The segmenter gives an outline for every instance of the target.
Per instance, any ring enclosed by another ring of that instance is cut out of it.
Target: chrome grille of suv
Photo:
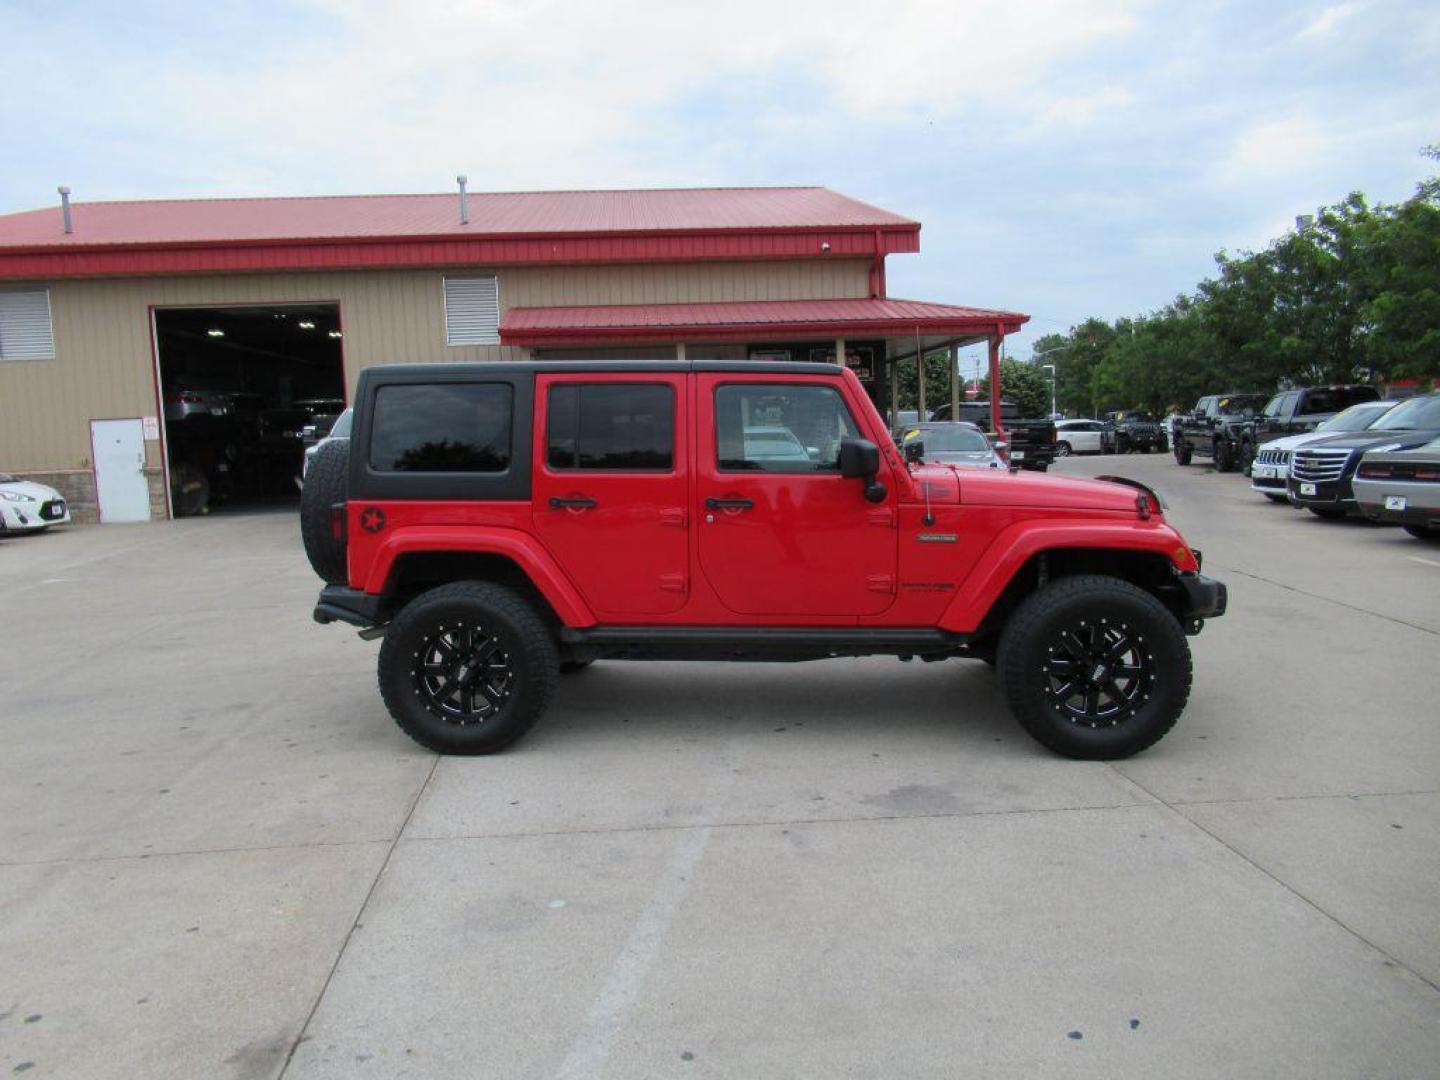
[[[1342,477],[1351,451],[1343,449],[1302,449],[1295,452],[1291,473],[1294,479],[1309,482],[1334,482]]]
[[[1276,466],[1288,464],[1290,452],[1262,447],[1255,456],[1255,463]]]

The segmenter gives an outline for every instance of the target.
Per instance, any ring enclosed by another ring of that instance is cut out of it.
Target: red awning
[[[858,298],[714,303],[511,308],[503,317],[500,328],[501,344],[529,347],[612,344],[647,344],[689,341],[823,340],[838,337],[882,337],[914,334],[982,337],[1015,333],[1030,317],[1021,313],[898,299]]]

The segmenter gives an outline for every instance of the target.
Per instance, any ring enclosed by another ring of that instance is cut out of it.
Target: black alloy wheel
[[[1108,618],[1081,618],[1070,626],[1053,629],[1044,667],[1048,678],[1046,693],[1054,710],[1071,722],[1093,728],[1116,726],[1133,717],[1149,695],[1155,680],[1154,657],[1147,650],[1144,635],[1124,620],[1112,623]]]
[[[558,676],[559,658],[553,634],[528,598],[500,585],[470,580],[441,586],[419,595],[401,609],[386,630],[378,661],[380,691],[396,724],[419,743],[440,753],[481,754],[499,751],[524,735],[546,709]]]
[[[462,725],[482,723],[496,715],[510,695],[515,672],[500,640],[480,625],[472,626],[462,619],[451,626],[442,625],[412,653],[411,675],[427,709],[439,719]]]
[[[1103,760],[1128,757],[1154,744],[1174,726],[1188,699],[1193,671],[1189,649],[1181,623],[1158,598],[1127,581],[1103,575],[1078,575],[1059,578],[1026,597],[1012,613],[1001,634],[997,666],[1007,701],[1020,724],[1041,743],[1066,757]]]
[[[1072,447],[1067,441],[1060,441],[1056,443],[1056,457],[1064,457],[1069,456],[1072,452]]]

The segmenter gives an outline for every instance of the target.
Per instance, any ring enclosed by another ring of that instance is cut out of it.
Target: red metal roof
[[[668,342],[678,340],[762,340],[766,338],[823,338],[843,336],[918,334],[970,334],[1013,333],[1030,318],[1026,314],[899,299],[856,298],[679,304],[511,308],[503,315],[500,330],[502,344],[535,347],[578,344]]]
[[[468,224],[460,225],[458,194],[72,203],[73,234],[64,234],[59,206],[0,216],[0,278],[379,266],[541,262],[648,261],[671,259],[820,257],[822,241],[831,256],[861,256],[918,250],[919,223],[821,187],[500,193],[471,193]]]
[[[470,193],[468,225],[460,225],[458,194],[390,195],[72,203],[74,234],[63,234],[59,206],[0,216],[0,249],[19,247],[85,247],[114,244],[167,244],[319,239],[497,236],[776,229],[918,228],[918,223],[823,187]]]

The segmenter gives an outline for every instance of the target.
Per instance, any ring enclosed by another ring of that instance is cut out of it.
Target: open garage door
[[[155,309],[154,315],[172,514],[183,516],[295,502],[306,443],[325,432],[345,406],[342,343],[338,304],[297,304],[293,305]]]

